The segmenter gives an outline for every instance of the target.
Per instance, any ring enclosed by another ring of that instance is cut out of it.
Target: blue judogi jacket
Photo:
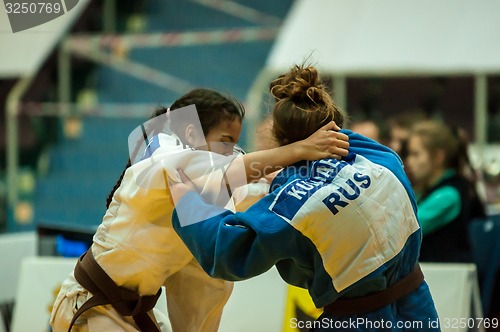
[[[308,289],[316,307],[323,307],[341,297],[354,297],[385,289],[409,273],[418,262],[421,232],[417,219],[415,198],[399,157],[390,149],[374,141],[349,131],[344,131],[350,138],[350,154],[341,160],[327,159],[310,162],[300,162],[286,168],[274,179],[269,193],[245,212],[235,213],[208,204],[195,192],[188,192],[176,206],[173,216],[173,225],[179,235],[208,274],[214,277],[235,281],[250,278],[264,273],[275,264],[281,276],[287,283]],[[424,282],[418,290],[397,303],[398,311],[388,306],[371,313],[374,319],[386,319],[396,321],[420,320],[426,322],[437,317],[429,290]]]

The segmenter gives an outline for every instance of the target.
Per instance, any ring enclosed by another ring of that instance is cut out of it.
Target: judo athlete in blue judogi
[[[245,212],[235,213],[207,203],[192,187],[189,180],[171,185],[181,199],[177,201],[173,216],[173,226],[205,271],[212,277],[235,281],[247,279],[260,275],[275,265],[284,281],[292,285],[307,288],[316,306],[325,308],[323,315],[306,327],[314,331],[338,330],[365,331],[418,331],[439,330],[437,315],[431,295],[418,265],[418,260],[422,234],[417,220],[415,198],[399,157],[390,149],[370,139],[346,130],[350,144],[350,154],[341,160],[329,159],[297,163],[282,170],[273,180],[269,193]],[[292,125],[298,116],[290,117],[292,122],[287,124],[277,111],[282,100],[289,97],[292,106],[309,99],[296,97],[301,91],[313,101],[313,106],[301,105],[295,109],[288,107],[287,112],[310,111],[305,116],[311,118],[311,110],[330,112],[329,95],[320,93],[324,87],[318,83],[316,70],[312,67],[305,68],[297,66],[287,75],[280,76],[270,87],[277,102],[273,114],[275,135],[279,142],[294,141]],[[326,116],[320,116],[310,121],[316,129]],[[285,89],[294,83],[306,85],[303,89]],[[333,117],[337,124],[343,122],[337,115],[337,108],[333,107]],[[279,128],[287,128],[287,132],[280,133]],[[307,134],[307,127],[299,129]]]

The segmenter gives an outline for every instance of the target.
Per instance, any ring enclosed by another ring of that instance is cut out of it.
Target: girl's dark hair
[[[240,102],[231,96],[225,96],[213,90],[201,88],[193,90],[176,100],[170,107],[171,111],[194,104],[196,108],[204,135],[206,136],[211,129],[218,125],[222,121],[238,119],[242,121],[245,114],[244,108]],[[108,209],[114,194],[120,185],[127,168],[131,166],[131,161],[129,159],[124,170],[119,179],[108,196],[106,202],[106,207]],[[152,118],[165,114],[169,108],[161,107],[155,111],[151,117]],[[176,133],[182,141],[184,138],[182,133]]]
[[[306,138],[312,134],[318,129],[329,122],[334,120],[339,127],[342,127],[345,115],[335,104],[326,87],[321,80],[315,67],[302,65],[295,65],[290,71],[271,82],[269,89],[276,102],[273,111],[273,134],[279,145],[283,145],[295,142]]]

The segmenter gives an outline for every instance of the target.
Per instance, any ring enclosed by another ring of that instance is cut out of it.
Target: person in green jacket
[[[428,120],[418,123],[413,127],[408,140],[408,156],[406,162],[413,179],[413,185],[417,195],[418,216],[423,232],[423,239],[421,251],[421,261],[444,262],[470,262],[472,259],[467,239],[468,222],[473,218],[484,216],[484,208],[476,192],[474,183],[470,180],[471,168],[468,161],[467,152],[467,142],[465,137],[459,130],[455,130],[440,122],[433,120]]]

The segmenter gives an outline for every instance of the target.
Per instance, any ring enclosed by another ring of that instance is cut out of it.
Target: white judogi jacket
[[[141,295],[154,295],[163,284],[166,288],[167,306],[172,331],[217,331],[223,308],[229,297],[233,287],[233,283],[209,277],[199,265],[172,227],[171,218],[173,207],[167,183],[167,176],[178,177],[176,169],[180,168],[196,183],[205,183],[204,187],[199,189],[215,200],[221,196],[221,185],[224,176],[223,172],[228,157],[205,151],[192,150],[183,146],[174,136],[160,134],[151,140],[147,154],[141,161],[128,168],[94,237],[91,248],[96,260],[117,285],[136,291]],[[63,284],[54,305],[50,323],[55,331],[66,331],[75,311],[91,296],[75,279],[72,272]],[[138,331],[131,317],[121,317],[111,306],[107,305],[88,310],[77,322],[73,330],[108,331],[119,329],[126,331]],[[160,323],[163,331],[168,331],[167,323]],[[225,208],[235,209],[231,201]],[[92,318],[91,313],[100,313]],[[166,320],[156,315],[159,321]]]

